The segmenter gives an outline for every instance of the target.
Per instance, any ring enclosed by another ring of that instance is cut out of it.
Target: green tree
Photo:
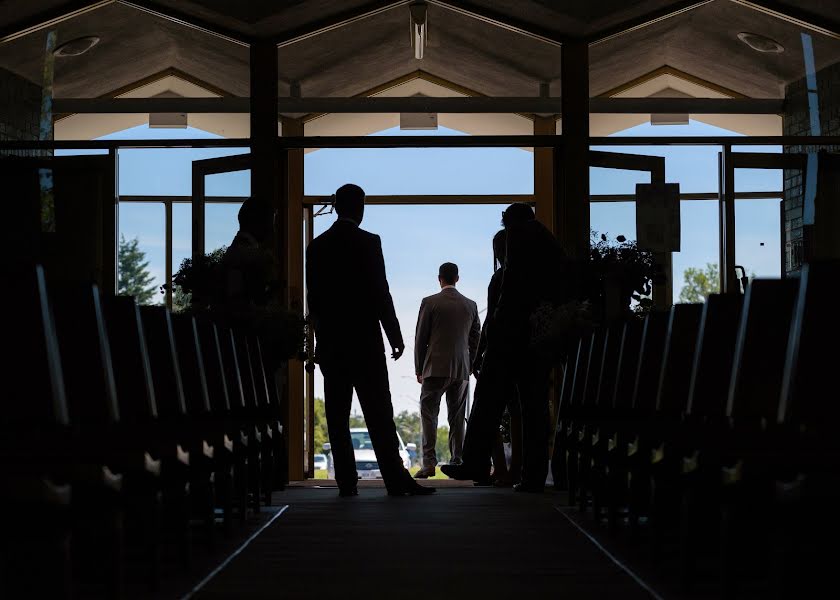
[[[437,430],[437,435],[435,451],[437,459],[439,463],[446,463],[451,460],[451,456],[449,446],[449,428],[445,426],[440,426]]]
[[[118,295],[134,296],[139,305],[152,304],[157,294],[158,289],[154,283],[154,278],[148,270],[149,262],[145,260],[145,253],[139,247],[139,242],[137,238],[127,240],[121,234],[118,255]]]
[[[684,272],[684,285],[680,293],[679,301],[683,303],[693,303],[704,302],[707,295],[719,292],[719,274],[718,265],[711,263],[707,263],[705,268],[687,268]]]
[[[323,453],[323,444],[329,441],[325,410],[325,405],[324,400],[320,398],[316,398],[314,404],[314,441],[315,453]]]
[[[422,443],[422,427],[420,414],[416,412],[402,411],[394,417],[395,424],[400,436],[405,444],[414,443],[421,449]]]

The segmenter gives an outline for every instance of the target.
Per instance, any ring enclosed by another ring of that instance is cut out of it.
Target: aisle
[[[490,488],[443,489],[433,498],[389,498],[383,489],[364,489],[358,498],[338,498],[335,489],[297,489],[275,495],[275,501],[290,507],[194,596],[198,598],[423,598],[539,598],[650,598],[650,594],[612,561],[554,508],[560,497],[552,493],[537,496]]]

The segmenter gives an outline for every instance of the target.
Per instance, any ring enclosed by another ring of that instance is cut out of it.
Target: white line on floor
[[[202,580],[189,592],[183,596],[181,600],[188,600],[201,590],[208,583],[225,568],[255,539],[288,509],[290,505],[283,505],[275,515],[259,529],[254,533],[219,565]]]
[[[553,507],[572,524],[576,528],[584,535],[604,554],[616,565],[627,574],[652,596],[655,600],[665,600],[653,588],[620,561],[603,546],[591,535],[570,517],[558,506]]]

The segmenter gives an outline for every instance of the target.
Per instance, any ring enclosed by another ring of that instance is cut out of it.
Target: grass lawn
[[[328,470],[315,470],[314,475],[314,479],[328,479]],[[448,479],[438,468],[434,477],[429,479]],[[413,475],[420,469],[420,465],[412,467],[409,471]]]

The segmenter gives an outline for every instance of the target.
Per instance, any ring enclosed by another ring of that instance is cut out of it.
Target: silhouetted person
[[[551,361],[531,348],[531,316],[542,302],[562,303],[568,294],[561,276],[562,253],[554,236],[536,220],[532,208],[523,204],[513,204],[503,214],[503,224],[507,233],[504,274],[498,304],[487,332],[487,345],[473,410],[468,424],[462,466],[444,465],[441,470],[449,476],[458,479],[488,480],[492,446],[506,402],[505,388],[511,381],[518,391],[523,423],[523,465],[521,483],[514,486],[515,491],[543,492],[548,466],[549,409],[548,396]]]
[[[422,427],[422,468],[415,474],[416,478],[426,478],[434,475],[437,462],[435,450],[441,396],[445,393],[450,428],[449,443],[452,464],[460,464],[464,438],[466,405],[469,392],[469,379],[473,362],[476,356],[480,337],[480,323],[476,303],[461,294],[456,288],[459,278],[457,264],[445,263],[439,267],[438,279],[441,289],[439,293],[423,299],[418,316],[415,341],[415,365],[417,381],[422,384],[420,403]]]
[[[509,378],[504,378],[505,389],[497,392],[505,395],[505,402],[509,417],[509,432],[511,440],[511,466],[508,470],[501,431],[496,433],[492,454],[494,484],[501,486],[508,486],[519,482],[521,474],[522,432],[521,416],[516,388]],[[478,352],[473,365],[473,371],[478,381],[482,376],[484,356],[487,348],[487,332],[490,327],[501,294],[504,271],[503,267],[506,253],[506,231],[503,229],[495,234],[492,242],[494,258],[493,264],[494,272],[489,284],[486,314],[482,328]],[[487,387],[477,383],[476,397],[486,393]],[[489,377],[488,381],[494,384],[499,384],[501,379]]]
[[[251,196],[242,205],[238,213],[239,229],[235,237],[226,250],[223,260],[225,282],[224,299],[225,303],[233,312],[246,311],[254,306],[262,306],[268,303],[276,287],[276,267],[270,245],[273,236],[274,212],[268,205]]]
[[[348,184],[338,189],[335,196],[335,208],[338,218],[332,227],[312,241],[307,250],[307,280],[309,311],[317,342],[315,359],[320,365],[324,378],[326,415],[337,483],[342,496],[357,495],[358,477],[349,427],[351,405],[354,388],[359,399],[384,481],[390,495],[431,494],[435,489],[422,487],[413,480],[403,465],[395,426],[380,324],[384,327],[395,361],[403,354],[404,344],[386,278],[380,238],[359,228],[364,212],[364,191],[356,185]]]

